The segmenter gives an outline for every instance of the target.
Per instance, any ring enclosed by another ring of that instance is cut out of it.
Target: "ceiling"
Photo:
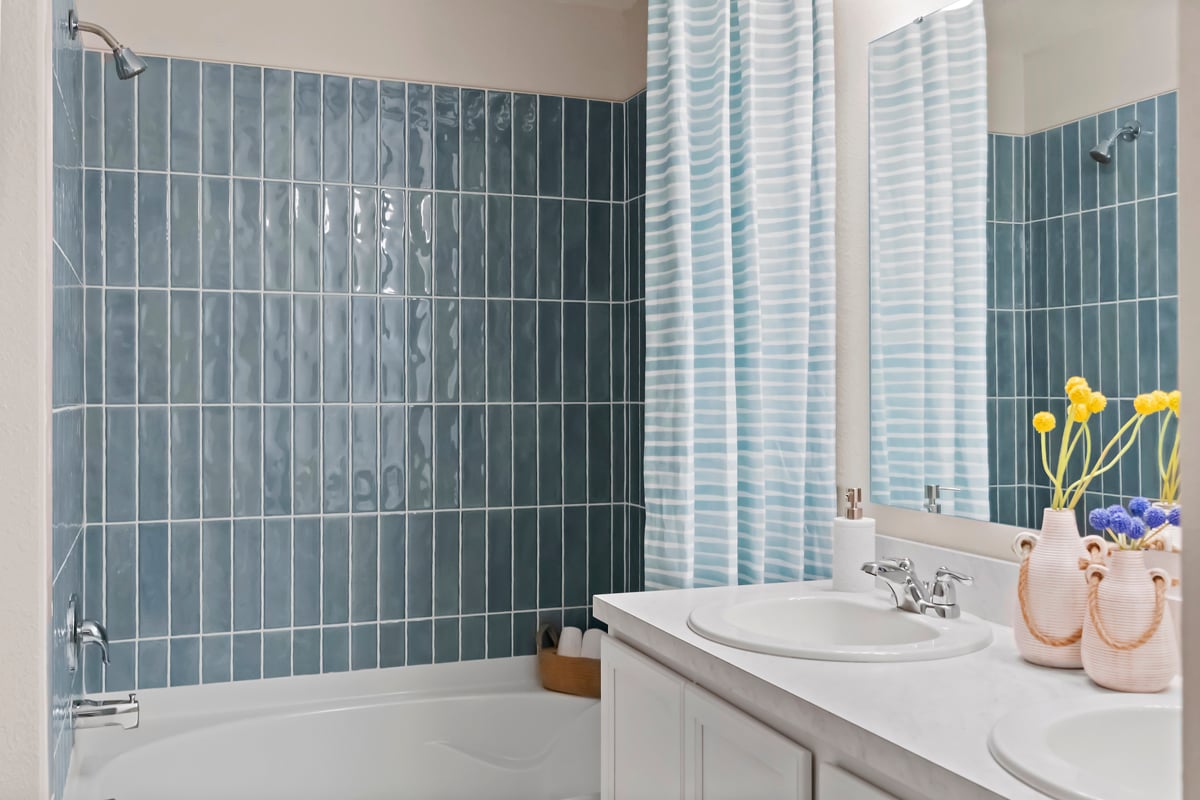
[[[553,0],[553,2],[566,5],[579,5],[618,11],[625,11],[637,5],[641,0]]]

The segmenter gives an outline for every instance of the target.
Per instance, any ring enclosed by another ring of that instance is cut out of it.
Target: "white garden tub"
[[[598,702],[544,691],[534,681],[535,659],[524,658],[141,691],[141,726],[133,730],[109,728],[78,731],[65,796],[69,800],[363,800],[407,798],[509,798],[531,800],[598,797],[600,719]]]

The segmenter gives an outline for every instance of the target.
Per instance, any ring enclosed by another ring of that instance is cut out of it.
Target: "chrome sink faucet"
[[[933,582],[924,582],[917,576],[912,560],[907,558],[888,558],[882,560],[864,563],[862,571],[885,580],[895,599],[896,607],[904,611],[920,614],[930,613],[945,619],[956,619],[962,614],[957,602],[955,582],[969,585],[974,582],[971,577],[943,567],[937,568]]]

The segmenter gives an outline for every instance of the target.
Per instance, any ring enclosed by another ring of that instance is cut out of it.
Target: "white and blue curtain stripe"
[[[834,175],[833,21],[831,0],[651,0],[649,7],[646,228],[645,583],[650,589],[819,578],[829,573],[831,521],[836,512],[834,416]]]
[[[934,14],[872,44],[870,53],[871,231],[871,501],[920,509],[926,483],[963,489],[946,497],[957,516],[988,519],[986,304],[987,60],[983,1],[975,0],[964,7]]]

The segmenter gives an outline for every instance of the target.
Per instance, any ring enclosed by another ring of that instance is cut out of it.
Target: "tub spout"
[[[110,726],[121,726],[124,730],[138,727],[140,720],[140,706],[135,693],[130,693],[127,700],[108,700],[100,701],[83,698],[72,700],[71,715],[75,727],[80,729]]]

